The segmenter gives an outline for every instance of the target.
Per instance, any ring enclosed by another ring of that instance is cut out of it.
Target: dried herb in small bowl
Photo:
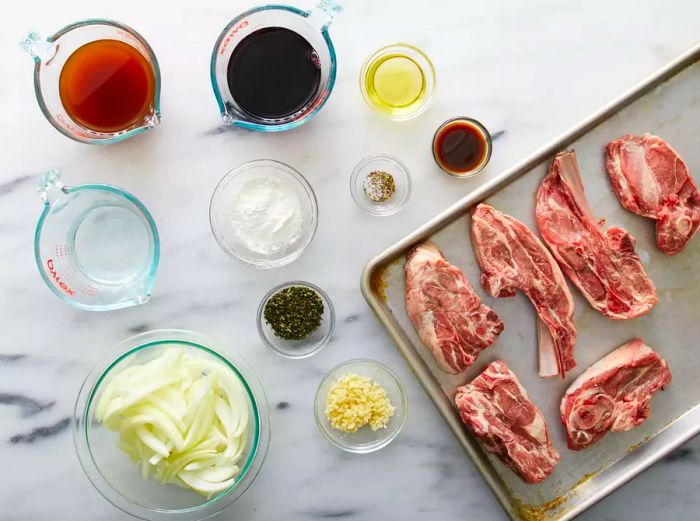
[[[319,328],[324,310],[324,305],[322,299],[313,289],[299,286],[293,286],[284,289],[271,296],[265,305],[263,313],[266,323],[270,325],[276,336],[285,340],[303,340]]]

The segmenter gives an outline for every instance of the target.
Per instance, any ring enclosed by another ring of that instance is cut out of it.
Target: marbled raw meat
[[[433,353],[440,368],[446,372],[456,374],[463,372],[475,361],[480,351],[492,345],[503,329],[503,322],[493,310],[481,302],[461,270],[447,262],[437,247],[431,241],[417,245],[409,254],[405,265],[406,283],[406,306],[408,315],[422,341]]]
[[[486,204],[481,203],[472,211],[472,242],[482,273],[481,284],[494,297],[510,297],[515,295],[516,288],[526,294],[532,302],[538,314],[539,372],[541,377],[562,376],[576,365],[573,354],[576,337],[576,328],[573,319],[574,302],[560,268],[546,247],[524,224]]]
[[[594,364],[576,379],[567,390],[561,401],[560,409],[562,421],[566,429],[568,447],[573,450],[582,450],[596,442],[609,432],[627,431],[643,423],[651,415],[650,402],[656,392],[666,386],[671,380],[671,374],[666,361],[638,338],[621,346]]]
[[[681,156],[667,143],[659,137],[647,133],[640,136],[626,135],[608,144],[606,167],[614,188],[622,205],[631,212],[656,220],[656,241],[659,248],[666,254],[673,255],[681,252],[697,231],[700,224],[700,192]]]
[[[488,365],[485,370],[470,383],[458,388],[455,398],[455,403],[460,413],[461,419],[479,440],[485,450],[494,454],[517,474],[527,483],[539,483],[549,476],[558,462],[560,457],[552,443],[545,419],[541,412],[529,399],[527,393],[514,374],[503,361],[497,360]]]
[[[635,239],[624,229],[612,226],[603,233],[593,214],[585,195],[574,151],[567,151],[557,155],[538,190],[536,200],[536,220],[540,233],[564,272],[568,276],[594,308],[612,319],[629,319],[648,313],[658,301],[654,285],[648,276],[635,250]]]

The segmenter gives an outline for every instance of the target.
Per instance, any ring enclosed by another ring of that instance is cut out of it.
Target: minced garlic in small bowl
[[[357,359],[340,364],[328,373],[318,388],[315,401],[315,416],[317,425],[323,436],[334,445],[346,451],[356,453],[369,453],[388,445],[399,433],[405,421],[407,407],[405,390],[397,375],[384,365],[369,359]]]

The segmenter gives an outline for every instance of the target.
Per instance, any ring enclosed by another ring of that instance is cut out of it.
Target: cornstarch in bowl
[[[272,268],[285,265],[298,258],[311,241],[317,228],[318,209],[315,195],[311,187],[301,174],[288,165],[274,160],[256,160],[239,166],[228,173],[219,183],[213,194],[210,207],[210,220],[212,231],[220,247],[234,259],[244,264],[259,268]]]

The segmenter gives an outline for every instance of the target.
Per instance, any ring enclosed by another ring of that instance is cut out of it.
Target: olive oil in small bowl
[[[410,45],[397,43],[381,48],[373,54],[365,61],[360,74],[360,89],[367,104],[376,111],[394,120],[406,120],[417,116],[427,109],[431,101],[436,82],[434,67],[429,59],[422,51]]]

